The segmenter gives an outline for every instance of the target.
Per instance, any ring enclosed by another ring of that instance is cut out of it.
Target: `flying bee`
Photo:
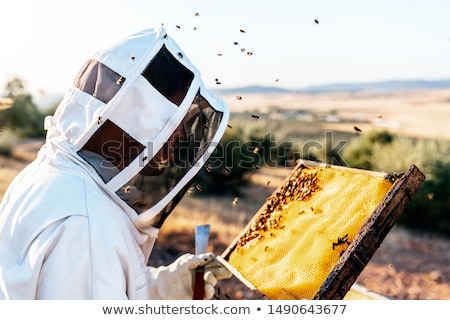
[[[239,200],[238,196],[237,198],[236,196],[233,200],[232,205],[233,203],[233,206],[237,205],[237,204]]]
[[[181,28],[181,26],[177,25],[176,24],[176,28],[177,30]]]
[[[178,57],[179,59],[183,59],[183,54],[180,52],[178,52]]]
[[[245,52],[245,48],[241,48],[241,50],[240,48],[241,52]]]
[[[131,191],[131,186],[129,185],[125,187],[124,190],[125,193],[130,193]]]
[[[232,126],[228,124],[227,126],[228,128],[232,128]]]
[[[358,133],[362,132],[362,130],[356,126],[354,126],[354,130]]]
[[[280,81],[279,80],[278,78],[276,79],[275,80],[276,83]]]
[[[257,170],[261,169],[258,167],[260,166],[258,166],[254,164],[251,165]]]
[[[248,57],[249,56],[253,55],[253,53],[249,51],[247,53]]]
[[[242,96],[237,96],[237,98],[236,96],[237,100],[242,100]]]
[[[238,42],[234,42],[234,45],[238,45],[239,43]]]
[[[256,154],[259,152],[260,148],[258,147],[256,147],[253,149],[253,153]]]
[[[130,60],[134,61],[135,60],[135,56],[134,55],[130,55],[129,58]]]
[[[241,29],[240,30],[241,33],[245,33],[245,30]]]
[[[196,188],[200,193],[202,191],[202,187],[198,184],[197,183]]]
[[[255,118],[253,119],[258,120],[260,117],[257,115],[252,114],[252,118]]]
[[[191,187],[189,189],[188,187],[187,194],[190,195],[193,193],[193,189],[195,188]]]
[[[200,16],[199,12],[197,12],[196,11],[195,16]]]
[[[216,54],[221,57],[223,55],[220,53]]]
[[[149,157],[145,156],[143,158],[143,162],[145,162],[148,158]]]
[[[100,115],[97,119],[97,124],[100,125],[102,121],[102,119]]]
[[[336,247],[342,244],[345,244],[350,245],[350,241],[348,239],[348,234],[346,234],[342,237],[338,237],[337,241],[336,243],[332,243],[332,248],[334,251],[335,247]]]
[[[319,24],[319,21],[316,19],[314,20],[316,24]]]

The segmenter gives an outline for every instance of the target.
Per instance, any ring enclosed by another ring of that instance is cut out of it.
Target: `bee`
[[[228,128],[232,128],[232,126],[228,124],[227,126]]]
[[[240,96],[235,97],[238,99],[236,100],[242,100],[242,97]]]
[[[253,55],[253,53],[249,51],[247,53],[248,57],[249,56]]]
[[[149,157],[145,156],[143,158],[143,162],[145,162],[148,158]]]
[[[260,117],[257,115],[252,114],[252,118],[255,118],[253,119],[258,120]]]
[[[117,85],[122,85],[125,79],[121,76],[116,82]]]
[[[163,38],[166,39],[167,38],[167,34],[168,33],[164,34]]]
[[[238,196],[237,198],[236,196],[233,200],[232,205],[233,203],[233,206],[237,205],[237,204],[239,200]]]
[[[268,186],[271,182],[269,179],[266,183],[266,186]]]
[[[197,12],[196,11],[195,16],[200,16],[199,12]]]
[[[97,124],[100,125],[102,121],[102,119],[100,115],[97,119]]]
[[[241,29],[240,28],[240,33],[245,33],[245,30]]]
[[[130,55],[129,58],[130,60],[134,61],[135,60],[135,56],[134,55]]]
[[[383,116],[380,112],[377,116],[378,119],[381,119]]]
[[[265,253],[269,247],[270,246],[266,246],[264,249]]]
[[[275,80],[276,83],[280,81],[279,80],[278,78],[276,79]]]
[[[176,24],[176,28],[177,30],[181,29],[181,26],[177,25]]]
[[[234,42],[234,45],[239,45],[239,43],[238,42]]]
[[[223,167],[223,168],[228,174],[231,173],[231,169],[227,167]]]
[[[191,195],[193,192],[193,187],[189,187],[191,188],[188,188],[187,193],[189,195]]]
[[[335,247],[336,247],[342,244],[345,244],[350,245],[350,241],[348,239],[348,234],[346,234],[342,237],[338,237],[337,241],[336,243],[332,243],[332,248],[334,251]]]
[[[220,53],[216,54],[221,57],[223,55]]]
[[[215,81],[217,85],[221,85],[221,82],[217,79],[215,79]]]
[[[197,183],[196,188],[200,193],[202,191],[202,187],[198,184]]]
[[[131,186],[129,185],[125,187],[124,190],[125,193],[130,193],[131,191]]]
[[[314,20],[316,24],[319,24],[319,21],[316,19]]]
[[[358,133],[362,132],[362,130],[356,126],[354,126],[354,130]]]
[[[259,152],[260,148],[258,147],[256,147],[253,149],[253,153],[256,154]]]
[[[194,32],[196,29],[197,31],[197,27],[193,27]]]
[[[245,48],[241,48],[241,50],[240,48],[241,52],[245,52]]]
[[[261,169],[258,167],[260,166],[258,166],[254,164],[252,166],[257,170]]]
[[[178,57],[179,59],[183,59],[183,54],[180,52],[178,52]]]
[[[385,179],[391,181],[389,182],[393,183],[397,180],[402,178],[404,175],[404,173],[395,173],[395,172],[391,174],[387,174],[385,177]]]

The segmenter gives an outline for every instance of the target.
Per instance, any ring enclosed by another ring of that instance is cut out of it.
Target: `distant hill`
[[[219,89],[213,89],[214,92],[221,95],[230,94],[268,93],[315,93],[338,92],[368,92],[376,94],[387,94],[398,90],[421,89],[435,89],[450,88],[450,79],[446,80],[437,80],[433,81],[421,80],[407,80],[374,82],[364,83],[340,83],[320,85],[297,89],[292,90],[279,87],[267,86],[249,86],[233,88]]]

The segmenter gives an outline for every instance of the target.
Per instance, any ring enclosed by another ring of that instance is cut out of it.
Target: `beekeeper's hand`
[[[229,278],[232,274],[216,260],[214,253],[207,253],[196,255],[188,253],[181,256],[171,264],[165,267],[160,267],[154,270],[152,277],[154,278],[157,292],[160,299],[181,300],[193,299],[193,287],[195,272],[197,268],[204,267],[204,299],[211,299],[215,291],[215,286],[219,280]]]

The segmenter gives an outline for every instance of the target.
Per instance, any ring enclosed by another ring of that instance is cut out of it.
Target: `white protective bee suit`
[[[218,265],[212,252],[201,255],[185,254],[168,266],[148,267],[147,262],[160,226],[186,191],[195,176],[215,149],[227,126],[228,112],[225,103],[205,88],[199,73],[171,37],[163,28],[144,30],[98,52],[84,65],[53,116],[46,118],[47,138],[36,159],[15,178],[6,193],[0,206],[0,299],[192,299],[192,269],[205,265],[205,298],[211,298],[217,281],[231,275]],[[185,134],[169,160],[155,160],[156,156],[180,127]],[[151,164],[163,167],[157,175],[141,175]],[[125,151],[126,156],[121,163],[114,163],[112,155]],[[109,140],[109,129],[119,133],[123,141]],[[98,141],[102,142],[100,150],[95,149]]]

